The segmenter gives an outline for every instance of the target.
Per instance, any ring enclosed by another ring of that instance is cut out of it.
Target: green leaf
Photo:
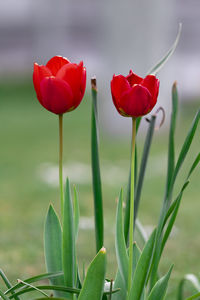
[[[174,172],[175,160],[175,147],[174,136],[175,132],[177,115],[178,105],[178,99],[177,86],[176,81],[173,85],[172,90],[172,108],[170,126],[169,136],[168,149],[168,167],[166,185],[166,195],[168,194],[171,180]]]
[[[115,289],[119,288],[120,289],[118,293],[117,293],[112,296],[112,300],[119,300],[126,299],[127,289],[125,285],[124,281],[119,270],[120,269],[118,269],[114,282],[114,287]]]
[[[186,156],[190,148],[194,135],[196,131],[197,127],[200,117],[200,110],[199,110],[196,115],[193,122],[191,127],[187,135],[183,145],[180,152],[177,163],[176,164],[172,179],[170,185],[168,194],[169,202],[172,194],[174,184],[177,176],[183,163]]]
[[[119,288],[120,290],[120,291],[112,296],[112,300],[119,300],[126,299],[127,291],[127,286],[126,286],[124,281],[119,270],[118,269],[115,280],[114,281],[114,287],[115,289]],[[133,247],[133,274],[134,274],[139,258],[141,254],[141,252],[139,248],[136,243],[137,242],[134,242]]]
[[[49,273],[41,274],[33,277],[27,278],[29,279],[24,280],[24,282],[31,283],[37,282],[42,280],[55,278],[58,277],[63,277],[63,272],[55,272],[53,273]],[[6,294],[11,293],[15,290],[20,288],[24,285],[21,283],[17,283],[17,284],[10,288],[4,293]]]
[[[79,294],[80,292],[80,290],[75,288],[66,287],[62,286],[44,285],[40,286],[28,287],[21,289],[13,295],[12,295],[8,298],[12,299],[15,295],[20,295],[25,294],[30,292],[35,291],[35,289],[43,291],[43,290],[58,291],[63,292],[63,295],[65,295],[65,299],[67,295],[68,297],[68,299],[71,299],[68,295]]]
[[[128,275],[128,257],[125,240],[124,236],[123,215],[123,193],[122,188],[120,192],[117,208],[116,223],[116,232],[115,245],[117,261],[119,270],[123,280],[125,286],[127,285]]]
[[[62,231],[59,219],[52,205],[50,205],[48,211],[45,223],[44,236],[44,249],[46,266],[47,272],[51,273],[54,272],[62,271]],[[54,277],[50,279],[50,282],[54,285],[64,285],[64,280],[63,276],[58,276],[60,277]]]
[[[105,248],[102,248],[98,253],[90,264],[81,291],[78,300],[100,300],[102,299],[104,284],[106,268],[106,252]]]
[[[147,300],[163,300],[165,296],[168,284],[169,279],[171,274],[171,272],[173,268],[173,266],[172,266],[166,275],[159,279],[151,291],[150,295],[149,295]]]
[[[186,300],[191,300],[198,299],[199,300],[200,294],[200,292],[192,296],[185,299]]]
[[[154,74],[156,75],[161,69],[169,59],[171,57],[175,50],[178,44],[181,33],[182,28],[182,24],[179,24],[179,27],[177,36],[173,45],[172,46],[161,60],[146,74]]]
[[[167,221],[171,215],[177,207],[177,203],[180,202],[183,192],[189,183],[189,181],[186,181],[177,197],[173,202],[167,212],[165,216],[165,218],[163,222],[163,228],[161,229],[164,229],[165,224],[166,226]]]
[[[5,284],[8,289],[12,288],[12,286],[10,282],[3,271],[4,270],[0,270],[0,275]],[[15,298],[15,300],[20,300],[17,296],[13,298]],[[13,295],[13,292],[12,293]]]
[[[142,158],[141,161],[140,170],[137,184],[136,188],[135,197],[135,202],[134,206],[135,210],[134,214],[134,218],[136,221],[139,206],[144,179],[146,168],[148,158],[151,145],[154,131],[156,118],[156,115],[152,115],[151,118],[145,141]]]
[[[64,275],[65,285],[69,287],[74,287],[76,282],[76,266],[75,245],[75,232],[74,227],[73,210],[73,206],[71,196],[69,180],[67,178],[66,183],[66,189],[64,201],[63,227],[63,246],[62,250],[63,258],[63,269]],[[72,299],[74,295],[66,295],[71,299]]]
[[[9,300],[9,296],[8,298],[0,289],[0,295],[3,300]]]
[[[102,247],[104,242],[104,234],[103,211],[103,202],[102,198],[101,177],[100,173],[99,152],[99,148],[98,125],[98,121],[97,100],[97,96],[96,79],[92,78],[92,105],[91,128],[91,149],[92,171],[93,190],[94,200],[94,209],[95,223],[96,249],[97,253]]]
[[[74,186],[74,225],[75,235],[75,239],[76,241],[78,237],[79,223],[80,212],[79,209],[79,203],[77,190],[75,184]]]
[[[182,280],[180,282],[178,289],[178,295],[177,300],[183,300],[184,298],[184,286],[186,282],[189,282],[194,288],[198,293],[200,296],[200,283],[198,279],[195,275],[191,274],[186,274]],[[195,299],[194,297],[193,299]]]
[[[148,275],[149,269],[151,262],[154,245],[156,233],[156,228],[152,233],[149,239],[146,243],[140,257],[135,270],[132,282],[132,284],[130,292],[128,299],[131,300],[140,300],[140,298],[145,287],[146,282]]]

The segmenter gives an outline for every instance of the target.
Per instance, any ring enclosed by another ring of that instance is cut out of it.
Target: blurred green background
[[[58,158],[58,117],[42,108],[37,100],[33,89],[31,75],[24,78],[0,80],[0,121],[1,125],[0,134],[0,234],[0,266],[13,282],[18,278],[23,279],[45,271],[43,251],[43,234],[44,220],[50,201],[59,213],[59,191],[55,181]],[[71,178],[71,184],[76,183],[79,193],[81,218],[79,236],[77,248],[80,268],[85,262],[86,266],[95,254],[95,246],[93,222],[93,202],[90,163],[90,125],[91,103],[90,91],[89,90],[80,106],[74,111],[64,115],[64,161],[66,175]],[[185,273],[194,273],[198,275],[200,270],[199,255],[200,249],[199,216],[200,201],[199,168],[197,168],[184,195],[174,230],[164,253],[160,269],[162,273],[167,271],[172,263],[175,264],[168,291],[168,299],[175,299],[178,283]],[[100,125],[100,158],[102,169],[102,175],[105,221],[105,244],[108,254],[108,264],[107,277],[112,279],[116,271],[114,241],[116,202],[121,185],[125,190],[129,171],[130,141],[130,136],[112,135]],[[155,131],[154,139],[150,154],[141,202],[139,217],[141,222],[149,232],[157,222],[164,192],[167,157],[167,129],[162,127],[159,131]],[[177,154],[199,105],[198,101],[188,101],[180,104],[176,136],[176,152]],[[200,148],[199,137],[199,128],[188,156],[182,169],[182,173],[176,187],[177,192],[184,179],[189,168]],[[140,158],[146,133],[143,129],[138,136],[138,152]],[[170,110],[165,113],[170,116]]]

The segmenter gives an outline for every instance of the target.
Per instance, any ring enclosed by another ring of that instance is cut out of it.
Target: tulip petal
[[[144,79],[134,73],[133,73],[131,69],[128,76],[126,76],[126,78],[131,86],[133,86],[135,84],[140,84],[142,81]]]
[[[49,60],[46,65],[46,67],[50,69],[52,73],[53,76],[56,76],[57,72],[65,65],[69,63],[70,63],[70,61],[63,57],[59,56],[55,56]]]
[[[121,113],[122,112],[118,109],[121,107],[120,101],[121,97],[124,92],[127,92],[131,90],[131,88],[128,81],[127,80],[123,75],[119,75],[115,76],[114,74],[112,81],[111,82],[111,90],[113,102],[115,106],[119,113]]]
[[[125,112],[128,116],[134,117],[138,117],[147,114],[149,111],[150,104],[152,99],[152,97],[148,89],[136,83],[130,91],[126,92],[122,95],[120,103],[121,105],[120,109]]]
[[[154,107],[157,101],[158,94],[159,90],[159,80],[153,75],[147,75],[141,83],[141,85],[147,88],[151,94],[152,96],[152,100],[150,104],[150,110]]]
[[[41,103],[42,99],[41,98],[40,84],[42,80],[46,77],[52,76],[52,75],[49,69],[45,66],[41,65],[41,66],[36,63],[34,63],[33,80],[34,87],[36,91],[37,97],[40,103]]]
[[[71,63],[68,64],[63,66],[58,72],[56,78],[61,79],[68,83],[71,88],[74,97],[73,102],[76,108],[82,99],[85,89],[86,81],[86,77],[85,68],[83,68],[83,62],[79,62],[81,63],[79,65]]]
[[[62,114],[66,112],[74,109],[73,104],[73,95],[70,86],[65,81],[58,79],[54,77],[50,77],[48,78],[44,78],[41,83],[40,86],[42,98],[42,102],[41,104],[48,110],[56,114]]]

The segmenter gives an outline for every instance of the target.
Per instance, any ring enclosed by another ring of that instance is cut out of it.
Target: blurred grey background
[[[34,60],[41,64],[45,64],[53,55],[62,55],[74,62],[84,61],[87,71],[88,84],[91,76],[96,75],[98,79],[99,93],[100,98],[104,99],[103,114],[104,124],[109,124],[110,117],[115,120],[112,124],[114,130],[123,130],[126,121],[119,117],[113,108],[110,93],[110,83],[113,73],[120,73],[127,75],[130,69],[142,76],[163,56],[173,43],[177,34],[179,22],[183,24],[181,39],[174,55],[159,74],[161,84],[159,104],[167,108],[170,101],[171,85],[177,79],[182,100],[199,98],[200,91],[200,0],[180,0],[174,1],[148,0],[113,0],[105,1],[83,0],[0,0],[0,77],[11,76],[23,77],[27,73],[31,75]]]

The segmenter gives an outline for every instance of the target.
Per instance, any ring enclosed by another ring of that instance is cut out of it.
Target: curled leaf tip
[[[97,87],[96,76],[95,76],[91,78],[91,88],[97,92]]]
[[[155,115],[156,117],[158,113],[161,112],[162,112],[162,118],[160,123],[158,127],[155,128],[155,130],[159,130],[162,126],[164,124],[165,118],[165,111],[163,107],[159,107],[155,113]]]

